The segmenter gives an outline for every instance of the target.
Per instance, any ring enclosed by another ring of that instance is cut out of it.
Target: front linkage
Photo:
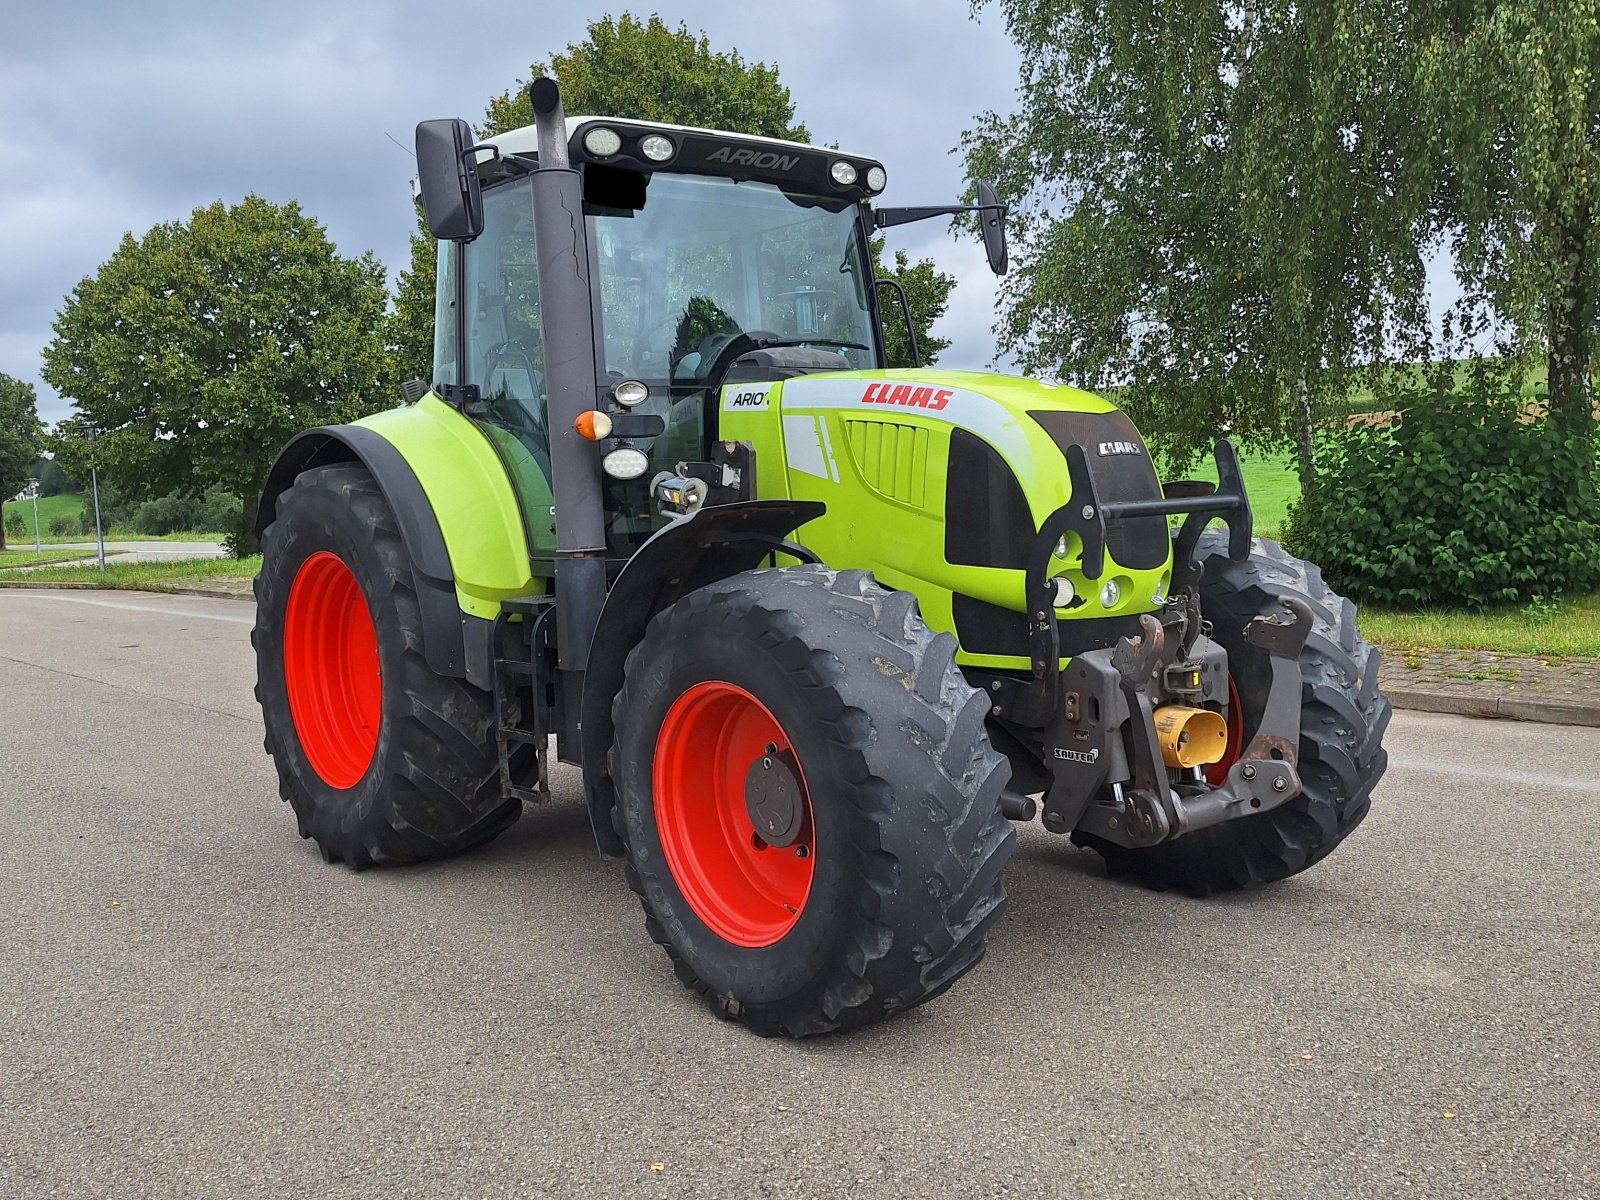
[[[1041,729],[1051,783],[1045,795],[1043,822],[1053,833],[1080,831],[1129,848],[1149,846],[1242,816],[1268,811],[1300,794],[1297,770],[1301,685],[1299,657],[1313,626],[1310,608],[1297,598],[1281,598],[1287,617],[1257,617],[1244,628],[1245,641],[1267,653],[1272,668],[1264,716],[1252,738],[1214,787],[1198,766],[1174,781],[1158,734],[1157,709],[1166,704],[1228,708],[1228,654],[1209,637],[1200,610],[1195,546],[1207,521],[1220,516],[1229,527],[1229,557],[1242,561],[1251,553],[1251,516],[1233,445],[1224,439],[1215,448],[1219,485],[1213,492],[1135,501],[1100,501],[1080,446],[1067,453],[1072,500],[1047,518],[1036,537],[1026,578],[1033,680],[994,682],[995,716]],[[1072,533],[1082,542],[1084,575],[1096,580],[1103,571],[1107,523],[1121,519],[1182,513],[1188,516],[1176,537],[1172,596],[1161,613],[1141,616],[1139,636],[1122,638],[1113,648],[1079,653],[1061,670],[1053,583],[1046,574],[1058,539]]]

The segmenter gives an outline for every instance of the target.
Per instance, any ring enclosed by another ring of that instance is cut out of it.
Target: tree
[[[37,415],[36,394],[32,384],[0,373],[0,504],[19,493],[31,480],[33,466],[44,444],[43,427]],[[0,550],[6,549],[5,526],[0,522]]]
[[[933,365],[940,353],[950,345],[949,339],[933,336],[931,328],[946,312],[950,293],[956,284],[954,278],[939,271],[931,260],[923,259],[912,265],[905,250],[895,250],[893,271],[885,273],[881,261],[884,245],[882,238],[874,238],[871,244],[874,277],[896,279],[905,290],[913,328],[917,334],[917,345],[921,365]],[[892,289],[882,288],[878,297],[882,311],[886,359],[891,367],[911,366],[910,348],[905,331],[905,320]]]
[[[751,135],[809,142],[807,127],[795,121],[794,102],[775,65],[746,62],[737,51],[716,51],[705,34],[694,34],[681,22],[675,30],[654,15],[643,21],[625,12],[619,17],[604,17],[590,24],[585,40],[530,66],[528,78],[490,99],[479,135],[486,138],[534,122],[527,88],[532,79],[547,75],[559,83],[566,111],[727,130]],[[400,274],[389,337],[402,378],[430,378],[436,257],[435,241],[420,224],[412,240],[410,269]],[[945,309],[954,280],[938,272],[928,259],[910,265],[903,254],[896,254],[896,271],[908,292],[919,342],[928,363],[949,341],[934,338],[928,330]],[[905,362],[905,341],[898,316],[891,311],[884,320],[891,363]],[[874,240],[874,275],[882,275],[881,240]]]
[[[73,289],[54,324],[54,338],[45,350],[45,378],[77,406],[77,414],[60,424],[59,457],[68,473],[86,478],[91,462],[111,484],[129,495],[199,494],[216,485],[241,496],[244,506],[241,549],[251,548],[257,499],[273,458],[285,440],[309,426],[347,421],[380,408],[390,400],[383,385],[388,362],[381,333],[385,300],[382,268],[369,253],[352,260],[338,255],[325,230],[293,202],[277,206],[253,195],[231,208],[220,202],[195,210],[189,221],[157,225],[138,240],[127,234],[110,259]]]
[[[1541,351],[1546,359],[1552,420],[1567,431],[1593,438],[1594,326],[1600,315],[1600,245],[1592,226],[1600,205],[1600,29],[1595,3],[1546,0],[1476,1],[1423,7],[1413,38],[1422,122],[1439,131],[1441,216],[1466,295],[1458,316],[1469,337],[1493,323],[1512,334],[1502,348],[1518,356]]]
[[[1304,494],[1315,488],[1313,425],[1345,392],[1351,375],[1388,355],[1425,349],[1423,245],[1431,211],[1430,163],[1404,89],[1405,5],[1397,2],[1331,6],[1186,0],[1154,7],[1136,0],[1003,0],[1006,26],[1024,55],[1018,114],[982,116],[967,153],[969,179],[997,176],[1013,210],[1014,269],[1003,286],[999,339],[1030,370],[1057,373],[1094,387],[1112,387],[1169,459],[1180,465],[1201,453],[1221,430],[1260,444],[1295,442]]]

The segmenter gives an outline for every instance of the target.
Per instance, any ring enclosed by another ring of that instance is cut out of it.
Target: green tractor
[[[937,215],[974,212],[995,271],[1005,270],[1004,208],[986,185],[972,207],[883,208],[881,163],[828,148],[622,119],[565,117],[556,85],[539,79],[530,89],[536,124],[477,143],[465,121],[428,121],[417,127],[418,194],[440,245],[433,380],[408,384],[406,406],[297,436],[280,453],[259,508],[258,694],[284,798],[325,857],[357,867],[439,858],[489,841],[547,795],[549,755],[579,767],[598,850],[621,859],[652,936],[711,1009],[760,1033],[802,1036],[861,1025],[934,998],[977,963],[1005,899],[1001,877],[1019,822],[1038,820],[1145,885],[1206,894],[1284,879],[1324,857],[1362,820],[1386,763],[1378,659],[1316,569],[1255,538],[1233,446],[1216,443],[1218,485],[1162,484],[1131,421],[1106,400],[1051,381],[885,366],[880,305],[896,285],[872,277],[868,241],[877,229]]]

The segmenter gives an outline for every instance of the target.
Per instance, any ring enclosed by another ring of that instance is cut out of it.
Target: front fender
[[[627,563],[608,594],[596,626],[587,662],[582,702],[582,759],[586,798],[595,839],[602,854],[620,855],[624,847],[612,824],[615,795],[606,761],[615,734],[610,706],[623,685],[625,661],[653,617],[681,597],[708,584],[756,567],[776,551],[785,551],[787,534],[827,511],[824,503],[812,501],[765,500],[707,507],[671,523],[651,537]]]
[[[488,440],[468,419],[430,395],[413,406],[381,412],[351,425],[325,426],[301,432],[284,447],[269,473],[257,515],[258,535],[274,518],[277,499],[303,470],[343,462],[359,462],[370,471],[388,502],[412,562],[423,621],[426,659],[432,671],[464,679],[485,690],[493,690],[492,629],[502,599],[542,590],[531,577],[529,552],[521,511],[502,462]]]

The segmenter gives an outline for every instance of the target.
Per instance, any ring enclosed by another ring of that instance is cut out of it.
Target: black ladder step
[[[533,745],[540,745],[544,743],[547,735],[537,733],[519,728],[502,726],[498,728],[498,734],[504,740]]]
[[[506,790],[509,796],[531,803],[540,804],[545,803],[545,797],[536,790],[514,785],[510,785]]]
[[[553,603],[553,597],[546,595],[519,597],[501,600],[501,612],[530,616],[537,615]]]
[[[531,676],[535,673],[535,665],[530,662],[508,659],[495,659],[496,671],[508,674]]]

